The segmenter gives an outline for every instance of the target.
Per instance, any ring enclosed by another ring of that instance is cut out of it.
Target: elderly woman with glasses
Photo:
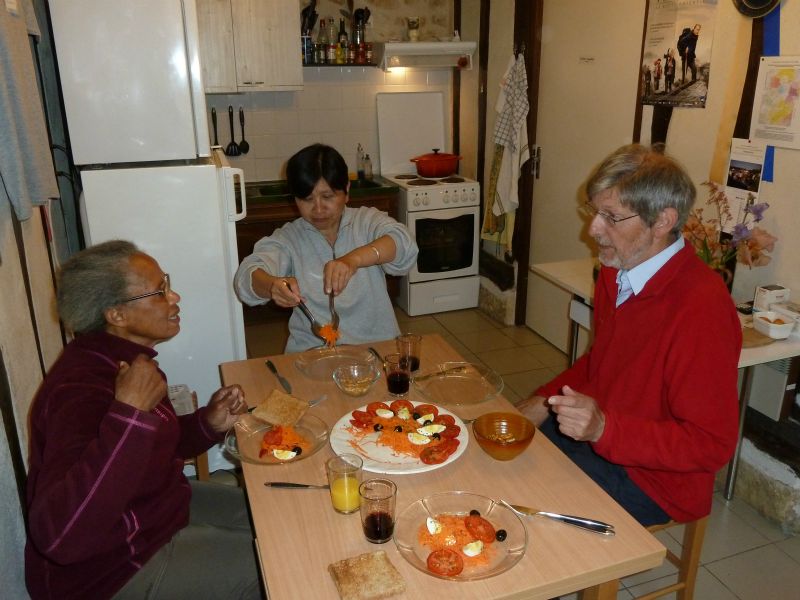
[[[734,305],[722,279],[701,261],[681,233],[695,198],[695,187],[685,170],[672,158],[639,144],[621,147],[604,159],[586,185],[589,236],[594,239],[602,266],[595,286],[592,347],[568,369],[538,390],[520,406],[554,443],[643,525],[696,520],[710,513],[715,473],[732,457],[738,434],[737,367],[742,335]]]
[[[32,404],[27,508],[29,525],[26,552],[26,581],[31,598],[259,598],[260,593],[246,504],[240,489],[211,483],[190,485],[183,474],[184,459],[198,455],[219,441],[247,408],[239,386],[220,388],[205,406],[190,415],[177,416],[167,396],[167,379],[157,366],[155,345],[180,333],[179,297],[155,260],[127,241],[110,241],[90,248],[66,260],[58,275],[57,306],[63,325],[75,335],[47,374]]]

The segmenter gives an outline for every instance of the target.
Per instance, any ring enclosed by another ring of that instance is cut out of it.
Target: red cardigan
[[[689,243],[650,279],[641,292],[616,308],[616,270],[603,267],[597,280],[594,303],[594,340],[591,349],[563,373],[535,392],[543,396],[558,394],[564,384],[595,399],[606,416],[604,433],[592,448],[610,462],[624,466],[631,479],[676,521],[686,522],[710,514],[714,474],[731,459],[738,436],[737,366],[742,341],[741,328],[733,302],[721,278],[698,259]]]
[[[25,552],[27,589],[33,599],[103,599],[114,595],[147,560],[188,523],[191,489],[182,473],[184,459],[206,450],[221,437],[206,426],[204,406],[191,415],[177,417],[167,397],[149,413],[114,400],[115,380],[120,359],[130,362],[139,354],[155,357],[154,350],[103,332],[84,335],[69,343],[46,377],[32,404],[28,489],[29,533]]]

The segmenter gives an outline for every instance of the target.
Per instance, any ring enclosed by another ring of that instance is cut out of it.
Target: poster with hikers
[[[649,6],[642,62],[640,66],[641,86],[641,100],[643,104],[677,107],[705,108],[710,73],[714,23],[716,18],[717,0],[652,0]]]

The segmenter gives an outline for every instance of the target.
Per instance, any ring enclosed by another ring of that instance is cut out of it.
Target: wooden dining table
[[[479,447],[470,430],[466,450],[454,461],[424,473],[379,475],[364,472],[364,477],[387,477],[397,484],[397,515],[418,499],[435,493],[460,490],[554,512],[588,517],[615,525],[615,537],[603,536],[541,517],[523,517],[528,536],[527,549],[520,561],[504,572],[489,578],[464,582],[440,579],[415,568],[401,555],[393,542],[372,545],[363,535],[358,512],[345,516],[334,511],[328,491],[321,489],[275,489],[263,485],[268,481],[326,484],[325,461],[335,454],[329,444],[305,459],[275,466],[243,462],[242,466],[263,578],[270,600],[335,599],[339,596],[327,565],[345,558],[383,549],[405,580],[407,590],[397,598],[430,600],[434,598],[487,599],[545,599],[582,590],[584,599],[615,599],[620,578],[661,565],[666,548],[555,447],[545,436],[537,433],[528,449],[511,461],[495,461]],[[262,402],[280,383],[264,364],[268,357],[291,385],[293,396],[309,401],[326,393],[326,399],[308,411],[332,427],[342,416],[372,401],[387,400],[386,379],[382,375],[365,397],[353,398],[340,391],[333,381],[318,381],[305,376],[295,365],[297,353],[223,363],[219,368],[224,385],[241,384],[249,406]],[[439,334],[423,336],[420,373],[435,371],[441,362],[464,360]],[[480,412],[517,410],[501,395],[471,409]],[[395,350],[394,340],[371,344],[381,355]],[[415,403],[426,401],[412,385],[408,398]]]

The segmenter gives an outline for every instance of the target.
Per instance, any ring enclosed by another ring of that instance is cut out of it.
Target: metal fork
[[[338,331],[339,326],[340,318],[338,314],[335,309],[334,302],[334,295],[332,291],[329,295],[329,306],[331,314],[331,324],[334,331]]]

